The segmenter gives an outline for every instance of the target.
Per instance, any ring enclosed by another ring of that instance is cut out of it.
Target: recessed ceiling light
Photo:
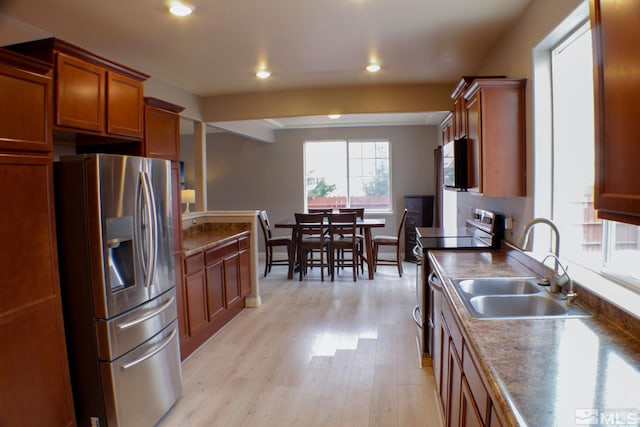
[[[172,2],[170,5],[169,10],[173,15],[182,17],[185,16],[189,15],[193,12],[194,8],[185,4],[178,2]]]
[[[258,78],[263,79],[269,78],[271,76],[271,72],[267,71],[269,70],[262,69],[257,72],[256,75]]]
[[[339,114],[329,114],[328,117],[329,119],[334,120],[338,119],[342,116]]]
[[[381,69],[380,65],[379,65],[375,63],[370,63],[366,68],[367,71],[373,73],[377,72]]]

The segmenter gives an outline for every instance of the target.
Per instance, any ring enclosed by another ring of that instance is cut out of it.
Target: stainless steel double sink
[[[592,315],[580,307],[573,305],[569,306],[554,294],[550,294],[542,285],[538,284],[538,279],[534,277],[486,277],[482,278],[452,279],[453,284],[473,317],[481,319],[547,318],[578,317],[588,317]]]

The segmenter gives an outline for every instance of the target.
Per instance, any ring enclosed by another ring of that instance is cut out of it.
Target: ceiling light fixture
[[[172,2],[170,5],[169,10],[173,15],[181,17],[187,16],[191,14],[194,10],[194,8],[185,4],[178,2]]]
[[[342,116],[339,114],[330,114],[329,113],[328,118],[332,120],[336,120],[340,118]]]
[[[381,69],[380,65],[379,65],[375,63],[370,63],[366,68],[367,71],[373,73],[377,72]]]
[[[265,79],[270,77],[271,76],[271,72],[267,71],[269,70],[261,69],[256,74],[257,77],[261,79]]]

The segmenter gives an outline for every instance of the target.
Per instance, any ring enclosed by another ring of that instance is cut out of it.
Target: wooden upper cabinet
[[[142,155],[149,157],[178,161],[180,158],[180,129],[179,114],[185,108],[157,99],[148,97],[143,99],[145,104],[144,111],[145,122],[144,129],[144,149]]]
[[[440,129],[441,140],[440,142],[442,146],[449,142],[453,140],[453,112],[449,112],[445,118],[441,122],[439,127]]]
[[[22,56],[15,53],[0,49],[0,118],[0,150],[36,151],[51,152],[52,146],[50,128],[51,124],[49,112],[52,104],[51,75],[52,66],[43,62]]]
[[[640,66],[640,48],[638,44],[640,37],[640,2],[633,0],[607,1],[591,0],[591,25],[594,50],[595,144],[595,207],[600,218],[640,225],[640,170],[637,166],[640,152],[636,126],[637,117],[640,113],[640,75],[637,71]]]
[[[105,85],[106,71],[102,68],[81,60],[58,52],[56,56],[56,88],[55,117],[57,126],[74,128],[99,132],[104,129],[105,117]]]
[[[143,136],[143,82],[150,76],[58,39],[50,38],[7,46],[11,50],[34,57],[55,65],[54,90],[55,95],[54,128],[72,132],[134,140],[140,140]]]
[[[469,174],[471,185],[469,190],[491,197],[520,197],[526,195],[526,147],[525,124],[525,79],[475,79],[464,94],[470,155]]]
[[[107,71],[107,133],[126,136],[139,137],[143,137],[143,94],[144,90],[142,82],[113,71]]]

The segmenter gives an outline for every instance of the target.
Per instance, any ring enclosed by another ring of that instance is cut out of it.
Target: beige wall
[[[482,75],[501,74],[514,78],[527,78],[526,99],[527,170],[527,198],[509,198],[505,199],[497,198],[488,199],[469,194],[462,193],[458,195],[459,220],[467,216],[473,206],[497,211],[515,217],[514,230],[505,237],[512,241],[517,241],[523,226],[533,217],[533,162],[534,138],[533,95],[532,89],[535,83],[532,78],[533,69],[532,56],[532,49],[566,17],[581,4],[582,0],[534,0],[521,17],[514,25],[497,43],[486,58],[483,64],[476,74]]]
[[[411,112],[426,111],[448,111],[451,107],[450,95],[456,83],[448,84],[408,84],[304,89],[215,96],[203,98],[203,119],[208,122],[272,118],[311,115],[367,113]],[[452,81],[456,80],[458,76],[452,76]]]
[[[377,234],[396,234],[398,215],[403,210],[403,195],[433,194],[433,151],[438,143],[438,128],[433,126],[385,126],[381,127],[307,129],[301,130],[281,130],[276,132],[276,142],[271,145],[228,133],[207,133],[208,210],[266,209],[272,222],[292,218],[294,212],[303,211],[303,144],[304,140],[388,138],[391,144],[392,172],[393,215],[385,216],[388,226],[383,230],[377,230]],[[189,187],[193,181],[193,145],[191,136],[184,136],[181,141],[181,153],[185,163],[185,180]]]

